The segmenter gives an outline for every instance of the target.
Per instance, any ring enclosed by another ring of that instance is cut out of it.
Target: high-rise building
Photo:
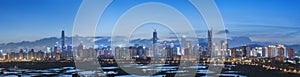
[[[231,51],[231,56],[232,58],[236,58],[237,54],[236,56],[237,50],[234,48],[232,48]]]
[[[294,49],[293,48],[289,48],[288,51],[288,57],[289,59],[293,59],[294,57]]]
[[[19,59],[24,59],[24,50],[22,49],[20,49],[19,54]]]
[[[104,50],[104,57],[107,58],[111,56],[110,53],[110,51],[108,47],[107,46]]]
[[[251,52],[251,56],[258,57],[262,57],[262,55],[263,47],[257,47],[253,48]]]
[[[150,56],[154,57],[158,57],[158,52],[159,54],[158,50],[158,46],[157,42],[158,38],[156,29],[155,28],[152,35],[154,36],[152,38],[153,42],[150,49],[149,54],[150,52]],[[136,48],[137,48],[137,47],[136,46]],[[136,52],[136,51],[135,50],[135,52]]]
[[[167,45],[164,46],[164,50],[167,54],[167,57],[170,58],[172,57],[172,50],[171,46]]]
[[[132,59],[131,58],[130,54],[131,56],[130,47],[126,47],[125,50],[125,54],[126,58],[124,59],[128,60]],[[150,54],[149,53],[149,55],[150,55]]]
[[[78,47],[77,48],[77,52],[75,56],[76,57],[83,57],[84,55],[83,56],[84,52],[84,47],[83,43],[80,43]]]
[[[230,52],[229,54],[228,47],[228,43],[226,43],[223,39],[221,42],[221,53],[219,53],[223,56],[229,56]]]
[[[194,45],[192,49],[192,55],[197,57],[198,59],[199,57],[196,56],[200,56],[202,51],[202,47],[198,44],[196,45]]]
[[[212,49],[212,44],[213,46],[212,39],[212,29],[210,30],[208,30],[208,41],[207,54],[210,55],[211,55]]]
[[[277,47],[277,56],[283,57],[287,58],[286,48],[283,44],[279,44]]]
[[[68,57],[65,55],[67,55],[66,51],[65,42],[65,34],[64,30],[62,30],[61,35],[61,50],[60,57],[64,59],[64,58]]]
[[[61,51],[64,52],[65,48],[65,35],[64,30],[62,30],[61,35]]]
[[[116,59],[120,59],[121,57],[121,47],[115,47],[114,52],[114,56]]]
[[[271,44],[268,48],[268,52],[266,53],[268,53],[268,57],[271,58],[276,56],[276,46],[272,45]]]
[[[181,55],[185,55],[187,51],[188,52],[189,51],[185,49],[188,48],[188,44],[186,38],[186,36],[182,36],[181,39],[181,44],[180,42],[181,50]]]
[[[251,50],[249,46],[245,45],[243,46],[242,47],[242,56],[245,57],[250,57],[250,52]]]
[[[268,52],[268,47],[263,47],[262,50],[262,57],[268,57],[268,53],[267,50]]]
[[[158,37],[157,38],[157,33],[156,28],[153,33],[153,44],[157,43]]]
[[[137,49],[137,55],[140,57],[144,57],[145,55],[145,51],[143,46],[138,46]]]
[[[34,59],[35,57],[34,53],[34,49],[31,49],[27,54],[27,59]]]

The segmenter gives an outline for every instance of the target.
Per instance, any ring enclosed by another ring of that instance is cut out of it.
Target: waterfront
[[[286,73],[284,72],[272,70],[268,70],[261,67],[251,66],[252,65],[232,64],[226,63],[220,74],[208,70],[208,68],[209,64],[205,63],[199,63],[199,65],[193,66],[180,66],[180,68],[186,68],[184,69],[179,69],[179,66],[166,64],[150,64],[146,65],[140,64],[124,64],[122,67],[135,69],[144,72],[142,75],[150,76],[148,75],[149,74],[155,73],[151,76],[158,77],[164,77],[183,76],[194,76],[198,77],[209,76],[232,77],[262,77],[260,76],[268,77],[272,76],[273,77],[296,77],[300,75],[298,74]],[[43,66],[48,68],[42,68],[39,64],[41,63],[37,63],[33,66],[40,66],[36,69],[32,68],[30,69],[26,68],[14,67],[4,68],[0,68],[0,76],[3,77],[18,77],[23,76],[21,77],[44,76],[63,77],[67,77],[88,76],[107,76],[112,77],[110,76],[120,77],[135,76],[139,76],[141,75],[136,75],[130,74],[124,71],[118,66],[110,66],[96,67],[96,68],[92,70],[76,69],[76,67],[72,65],[64,65],[61,67],[53,67]],[[197,71],[189,73],[190,68],[191,69],[195,69]],[[61,63],[64,64],[69,64],[67,63]],[[6,65],[2,63],[1,65]],[[50,64],[48,63],[43,63],[46,64]],[[17,64],[21,64],[23,63],[19,63]],[[10,65],[12,64],[7,64]]]

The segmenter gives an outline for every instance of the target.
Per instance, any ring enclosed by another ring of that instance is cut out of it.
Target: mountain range
[[[59,45],[61,40],[60,38],[54,37],[50,37],[48,38],[44,38],[39,40],[33,41],[27,41],[7,43],[0,44],[0,50],[2,50],[5,52],[15,52],[20,50],[18,49],[30,49],[41,50],[45,50],[47,46],[48,47],[52,47],[55,45]],[[262,42],[257,42],[253,41],[248,37],[232,37],[231,39],[227,39],[228,45],[229,43],[229,48],[233,48],[243,46],[241,45],[245,44],[251,47],[259,47],[271,45],[275,45],[278,43]],[[81,41],[83,43],[92,41],[97,45],[110,45],[111,43],[110,37],[99,36],[95,37],[84,37],[87,38],[91,38],[93,39]],[[134,39],[130,41],[130,43],[135,44],[151,44],[152,40],[153,39]],[[207,38],[198,38],[198,44],[200,44],[200,46],[207,47]],[[294,44],[296,45],[284,45],[288,48],[293,48],[295,49],[293,50],[300,51],[300,45],[298,44]],[[72,37],[66,37],[66,43],[67,45],[71,45],[72,39]],[[163,41],[166,42],[180,42],[177,40],[172,40],[170,41]],[[82,37],[80,38],[85,38],[83,37]]]

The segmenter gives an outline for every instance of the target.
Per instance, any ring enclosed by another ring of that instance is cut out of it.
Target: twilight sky
[[[215,0],[216,4],[223,18],[225,24],[225,28],[229,30],[229,34],[226,34],[230,37],[239,36],[245,36],[249,37],[254,41],[263,41],[284,43],[289,44],[300,43],[300,9],[300,1],[298,0]],[[0,43],[17,42],[24,41],[31,41],[43,38],[52,37],[60,37],[60,30],[65,29],[67,37],[72,34],[72,29],[76,14],[79,8],[82,1],[80,0],[0,0]],[[99,22],[96,35],[105,36],[110,36],[114,26],[118,19],[123,14],[129,9],[139,4],[147,2],[158,2],[166,4],[176,9],[184,15],[190,22],[193,26],[197,33],[198,37],[206,37],[206,32],[207,28],[200,14],[193,5],[186,0],[120,0],[116,0],[107,8],[102,16],[103,16]],[[147,32],[151,33],[153,31],[152,28],[141,28],[140,32]],[[157,30],[163,34],[169,34],[161,30]],[[180,24],[180,22],[173,22],[176,23]]]

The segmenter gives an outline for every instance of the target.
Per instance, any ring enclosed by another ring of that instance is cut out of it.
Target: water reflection
[[[21,77],[19,76],[26,77],[39,76],[50,77],[48,76],[55,77],[62,77],[91,76],[107,76],[126,77],[128,76],[135,77],[139,75],[132,75],[127,73],[117,66],[112,66],[110,67],[101,67],[97,68],[103,70],[104,71],[96,70],[79,70],[74,67],[67,67],[55,68],[40,70],[27,69],[13,68],[7,68],[9,69],[4,68],[0,68],[0,77]],[[199,69],[194,73],[195,75],[200,77],[208,75],[208,76],[215,75],[219,75],[225,77],[247,77],[238,73],[241,71],[231,70],[232,67],[235,67],[235,65],[226,65],[224,69],[228,69],[227,70],[223,70],[221,74],[216,74],[212,71],[207,70],[208,66],[206,65],[190,66],[182,67],[185,69],[181,70],[178,70],[178,66],[175,66],[163,64],[151,64],[147,65],[133,64],[125,64],[127,65],[122,65],[122,67],[129,68],[135,68],[144,72],[155,72],[155,74],[151,76],[155,77],[172,76],[182,76],[190,76],[189,71],[189,69]]]

